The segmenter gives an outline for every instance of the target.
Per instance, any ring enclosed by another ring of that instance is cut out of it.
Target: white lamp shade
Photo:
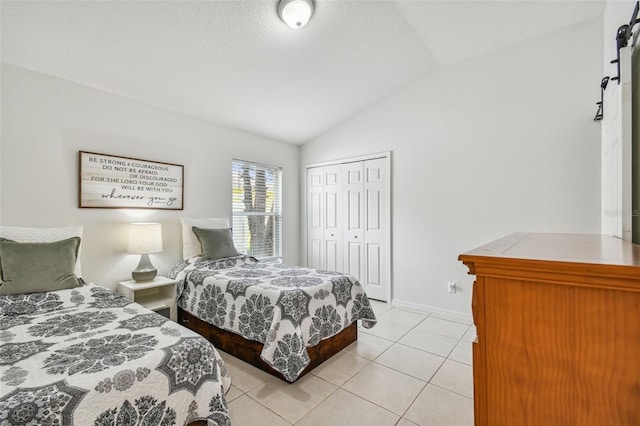
[[[306,25],[313,13],[313,4],[312,0],[281,0],[279,7],[279,14],[282,20],[291,28],[298,29]]]
[[[129,235],[127,252],[131,254],[143,254],[158,253],[163,251],[161,224],[157,223],[130,223],[129,228]]]

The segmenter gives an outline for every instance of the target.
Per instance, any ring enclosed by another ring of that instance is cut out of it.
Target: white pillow
[[[74,237],[80,237],[81,239],[74,271],[77,277],[82,277],[80,257],[81,259],[83,226],[74,226],[55,228],[36,228],[24,227],[0,226],[0,237],[23,243],[52,242],[58,241]]]
[[[186,260],[192,257],[202,254],[202,249],[199,241],[193,232],[191,227],[195,226],[201,228],[218,229],[229,228],[229,222],[228,218],[181,218],[183,243],[183,259]]]

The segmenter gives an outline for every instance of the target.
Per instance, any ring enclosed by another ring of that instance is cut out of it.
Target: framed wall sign
[[[79,156],[79,208],[122,208],[183,210],[184,169],[182,165],[150,161],[132,158],[80,151]]]

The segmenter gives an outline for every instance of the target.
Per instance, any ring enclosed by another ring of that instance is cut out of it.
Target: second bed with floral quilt
[[[358,320],[362,320],[363,327],[368,328],[375,326],[376,318],[362,286],[352,275],[282,264],[260,262],[249,256],[240,255],[232,258],[216,260],[195,256],[173,267],[168,275],[178,281],[178,306],[193,315],[216,327],[235,333],[246,339],[263,343],[260,357],[288,381],[294,382],[309,363],[307,348],[339,333]]]

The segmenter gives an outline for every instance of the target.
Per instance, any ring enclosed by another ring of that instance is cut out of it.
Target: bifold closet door
[[[324,235],[322,256],[324,261],[323,268],[327,270],[340,272],[344,272],[343,251],[343,196],[344,164],[323,167],[324,182],[324,207],[323,211],[324,227]]]
[[[323,253],[324,241],[323,198],[324,198],[323,182],[324,178],[323,172],[323,168],[308,168],[307,173],[307,264],[309,268],[324,269],[322,251]]]
[[[307,169],[307,263],[309,267],[347,273],[355,276],[364,287],[370,298],[386,301],[388,297],[388,243],[387,239],[389,223],[387,213],[389,200],[387,158],[357,161]]]
[[[387,215],[387,205],[389,197],[387,193],[387,164],[384,158],[364,161],[364,183],[363,187],[364,195],[364,258],[365,272],[360,278],[368,296],[374,299],[386,301],[388,292],[387,271],[389,260],[387,256],[387,243],[386,238],[389,219]]]
[[[343,208],[344,234],[343,232],[344,257],[344,272],[353,275],[363,284],[365,272],[364,257],[365,242],[364,235],[364,214],[363,210],[364,198],[364,164],[361,160],[357,162],[344,164]]]

